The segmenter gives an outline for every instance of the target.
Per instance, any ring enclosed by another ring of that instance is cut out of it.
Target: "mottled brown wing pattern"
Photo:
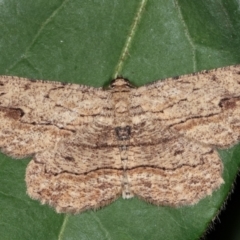
[[[70,212],[77,213],[89,209],[101,207],[113,201],[120,195],[124,198],[130,198],[135,195],[149,202],[159,205],[166,205],[177,206],[196,203],[202,198],[209,195],[223,183],[222,174],[222,163],[215,148],[225,148],[239,141],[240,66],[232,66],[214,70],[168,79],[138,88],[134,88],[129,82],[123,79],[116,79],[107,90],[98,89],[72,84],[64,84],[56,82],[32,81],[23,78],[0,76],[0,146],[3,152],[18,158],[33,154],[33,159],[28,166],[26,174],[27,192],[32,198],[51,205],[59,212]]]
[[[141,87],[132,91],[130,95],[131,101],[130,111],[133,118],[133,126],[131,140],[133,146],[129,148],[129,169],[128,174],[132,190],[137,196],[156,204],[177,206],[185,204],[193,204],[199,201],[202,197],[209,195],[223,183],[222,174],[222,163],[215,148],[225,148],[239,141],[240,131],[240,84],[240,65],[198,73],[172,78]]]
[[[27,168],[26,176],[27,192],[34,199],[38,199],[43,203],[47,203],[55,207],[58,212],[79,212],[91,208],[98,208],[116,199],[121,193],[121,162],[117,145],[113,137],[115,131],[110,128],[113,118],[109,104],[109,92],[74,84],[64,84],[56,82],[38,81],[31,81],[27,79],[15,77],[0,76],[0,146],[2,151],[13,157],[20,158],[30,155],[35,156]]]
[[[63,212],[78,213],[90,209],[95,209],[108,204],[118,198],[121,193],[121,181],[122,171],[110,169],[101,169],[87,173],[89,174],[76,174],[69,172],[64,172],[57,174],[53,174],[45,170],[46,165],[31,161],[27,167],[26,180],[28,188],[27,190],[29,195],[34,199],[40,200],[42,204],[49,204],[55,208],[59,212]]]
[[[43,81],[35,81],[17,77],[1,76],[0,81],[0,146],[3,152],[15,157],[19,158],[33,154],[48,149],[54,148],[55,144],[62,139],[73,135],[76,130],[76,126],[91,124],[93,121],[93,116],[101,113],[107,105],[108,92],[75,84],[65,84],[57,82]],[[92,139],[88,139],[90,145]]]
[[[163,143],[157,143],[153,145],[146,145],[129,147],[129,167],[128,174],[129,180],[133,194],[152,203],[159,205],[166,205],[177,206],[196,203],[204,196],[209,195],[223,183],[222,174],[222,163],[219,158],[217,151],[210,147],[205,146],[181,136],[177,136]]]
[[[239,140],[240,128],[240,120],[239,116],[240,110],[239,106],[240,102],[240,65],[226,67],[208,71],[203,71],[199,73],[181,76],[174,79],[172,78],[150,84],[139,88],[132,91],[130,97],[132,101],[130,111],[134,116],[136,111],[140,114],[133,120],[136,124],[140,125],[146,122],[145,119],[150,119],[154,125],[160,125],[164,128],[168,128],[175,132],[185,136],[190,139],[222,148],[225,148],[235,143]]]

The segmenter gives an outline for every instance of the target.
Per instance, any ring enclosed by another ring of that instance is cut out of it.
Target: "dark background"
[[[238,176],[235,183],[233,191],[229,196],[226,202],[224,207],[218,216],[215,220],[215,221],[209,229],[208,232],[203,239],[208,240],[239,240],[240,232],[240,224],[239,226],[240,220],[240,177],[238,174]]]

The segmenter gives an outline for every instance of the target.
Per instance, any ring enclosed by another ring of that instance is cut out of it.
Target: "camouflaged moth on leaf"
[[[162,205],[178,206],[197,203],[200,199],[212,194],[223,183],[222,174],[223,165],[215,148],[226,148],[238,142],[240,133],[240,65],[181,76],[176,79],[171,78],[137,88],[133,87],[128,81],[120,78],[112,82],[108,90],[72,84],[65,84],[47,81],[33,81],[24,78],[5,76],[0,76],[0,146],[3,152],[15,158],[34,156],[27,168],[26,175],[27,191],[30,197],[53,206],[59,212],[71,212],[78,213],[88,209],[94,209],[109,204],[121,195],[125,198],[136,196],[153,204]]]

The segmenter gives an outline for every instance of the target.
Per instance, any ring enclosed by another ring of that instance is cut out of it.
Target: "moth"
[[[238,142],[240,133],[240,65],[237,65],[158,81],[138,88],[134,87],[130,82],[122,78],[114,79],[107,90],[74,84],[65,84],[60,82],[31,80],[24,78],[5,76],[0,76],[0,147],[2,152],[15,158],[20,159],[29,156],[33,156],[26,170],[27,193],[30,197],[38,200],[43,204],[48,204],[54,207],[57,212],[66,212],[77,213],[90,209],[94,209],[107,205],[121,196],[126,199],[136,196],[148,202],[158,205],[180,206],[194,204],[220,187],[223,182],[222,175],[223,165],[215,148],[226,148]]]

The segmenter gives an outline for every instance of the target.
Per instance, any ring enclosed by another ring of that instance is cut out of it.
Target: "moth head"
[[[134,88],[134,87],[127,79],[121,78],[117,78],[113,80],[112,79],[110,86],[111,89],[125,89]]]

